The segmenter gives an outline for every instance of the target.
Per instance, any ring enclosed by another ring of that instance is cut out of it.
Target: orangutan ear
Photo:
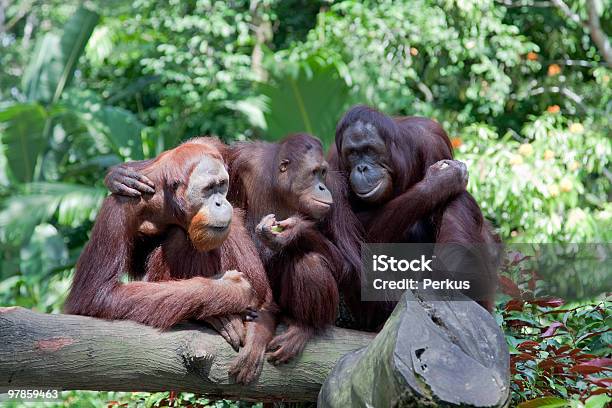
[[[287,159],[283,159],[280,164],[279,167],[280,172],[285,172],[287,170],[288,164],[291,162]]]

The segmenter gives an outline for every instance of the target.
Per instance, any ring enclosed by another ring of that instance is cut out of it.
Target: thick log
[[[227,375],[228,367],[236,354],[222,338],[209,329],[193,324],[183,325],[165,333],[130,321],[109,321],[79,316],[42,314],[18,307],[0,308],[0,393],[13,389],[107,390],[118,391],[185,391],[206,394],[212,398],[222,398],[263,401],[316,401],[321,386],[337,361],[345,354],[365,346],[374,338],[372,334],[337,328],[332,329],[310,342],[299,360],[279,367],[266,363],[259,380],[248,386],[235,385]]]
[[[370,345],[363,349],[350,353],[339,361],[322,388],[318,402],[318,407],[429,407],[442,406],[503,407],[508,406],[510,398],[509,352],[502,332],[491,315],[472,300],[438,301],[425,300],[407,291],[380,333]]]

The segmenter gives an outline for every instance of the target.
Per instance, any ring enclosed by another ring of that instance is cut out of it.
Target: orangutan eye
[[[280,164],[279,167],[280,172],[285,172],[287,169],[288,165],[290,161],[287,159],[283,159]]]

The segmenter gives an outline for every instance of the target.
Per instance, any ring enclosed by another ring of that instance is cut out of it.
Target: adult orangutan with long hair
[[[453,268],[469,277],[479,285],[473,294],[487,310],[492,311],[496,277],[497,254],[489,251],[498,240],[474,199],[465,189],[467,181],[467,171],[461,163],[453,160],[452,146],[446,133],[436,121],[419,117],[404,117],[392,118],[368,106],[356,106],[349,110],[339,122],[336,131],[335,147],[329,154],[330,169],[339,173],[350,188],[349,194],[344,196],[364,230],[364,241],[371,242],[435,243],[463,245],[472,248],[472,256],[462,258],[463,263]],[[348,291],[354,314],[367,320],[366,326],[377,327],[387,318],[395,304],[359,302],[359,279],[354,279],[355,284]],[[459,177],[443,179],[436,175],[454,166]],[[439,182],[431,183],[431,178],[436,178]]]
[[[273,301],[266,274],[255,247],[243,224],[243,212],[233,209],[226,197],[229,181],[223,157],[225,146],[216,139],[196,138],[162,154],[155,159],[142,162],[139,171],[157,187],[153,193],[140,198],[111,195],[105,199],[87,244],[78,261],[72,288],[65,305],[66,312],[110,319],[129,319],[163,329],[187,319],[207,321],[221,333],[235,348],[244,345],[229,370],[238,382],[248,383],[257,377],[262,367],[265,349],[274,332]],[[253,318],[252,308],[259,309],[256,319],[243,323],[243,313]],[[126,272],[133,281],[124,283],[121,278]]]

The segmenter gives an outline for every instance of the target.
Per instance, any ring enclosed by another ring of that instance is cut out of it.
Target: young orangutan
[[[337,283],[346,269],[343,255],[336,244],[330,241],[324,232],[326,228],[325,219],[333,205],[332,194],[326,186],[327,166],[320,141],[312,136],[302,133],[289,136],[277,143],[259,142],[238,143],[232,146],[228,156],[231,183],[230,200],[247,211],[246,223],[248,231],[254,231],[260,255],[268,273],[275,299],[288,326],[287,330],[273,339],[269,346],[270,353],[269,360],[274,363],[285,363],[300,353],[309,339],[317,332],[333,324],[336,318],[339,300]]]

